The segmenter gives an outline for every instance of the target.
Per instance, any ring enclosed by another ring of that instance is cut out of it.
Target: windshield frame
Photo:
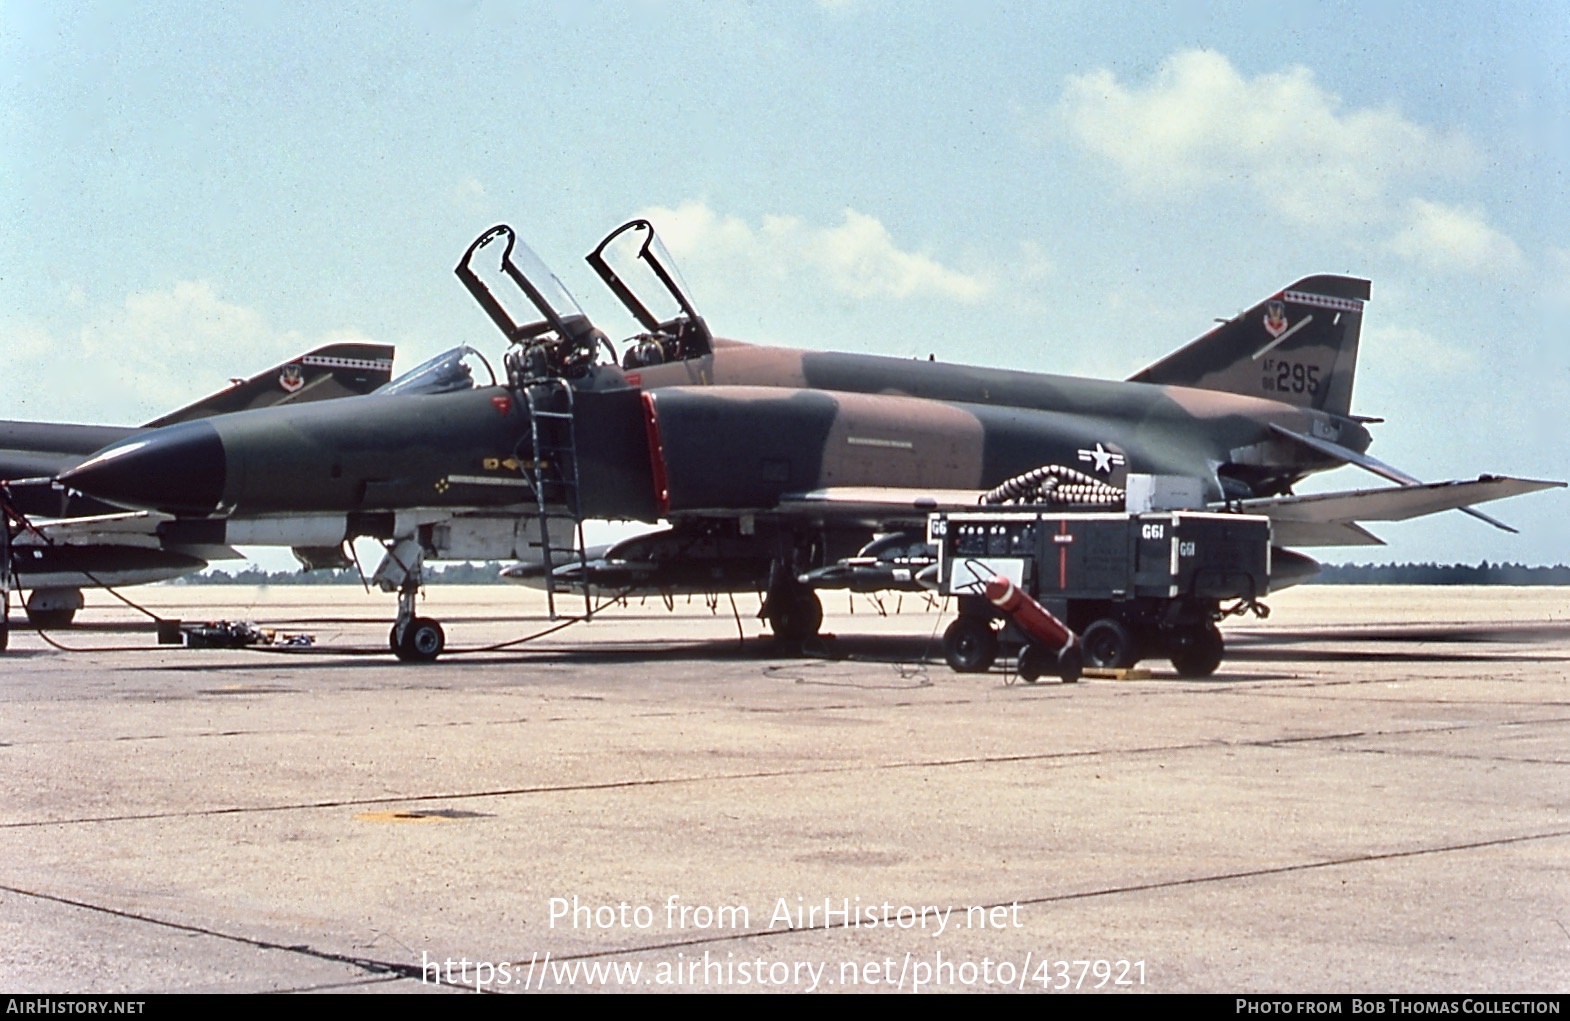
[[[494,370],[481,352],[469,345],[459,345],[430,358],[373,391],[372,395],[380,396],[399,395],[428,395],[452,393],[497,386]],[[482,384],[477,380],[469,355],[477,359],[484,368],[490,382]]]

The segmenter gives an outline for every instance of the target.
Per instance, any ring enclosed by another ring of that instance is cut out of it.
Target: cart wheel
[[[1215,672],[1223,659],[1224,641],[1218,629],[1213,623],[1181,632],[1175,637],[1170,650],[1170,660],[1181,678],[1200,678],[1209,676]]]
[[[1046,673],[1050,663],[1050,657],[1044,651],[1033,645],[1025,645],[1019,653],[1017,666],[1019,677],[1027,683],[1034,684]]]
[[[1084,665],[1082,652],[1080,646],[1076,645],[1063,651],[1059,657],[1057,667],[1057,673],[1063,683],[1075,683],[1080,679]]]
[[[1133,638],[1123,624],[1111,618],[1103,618],[1092,623],[1084,632],[1081,643],[1085,665],[1105,669],[1118,669],[1130,667],[1137,661]]]
[[[943,644],[946,660],[954,671],[964,673],[984,672],[991,668],[997,657],[998,647],[997,636],[988,620],[977,617],[961,617],[952,623],[944,633]]]

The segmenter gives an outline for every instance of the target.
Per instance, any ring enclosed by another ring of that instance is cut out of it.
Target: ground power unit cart
[[[987,598],[987,585],[1002,576],[1081,637],[1077,651],[1086,667],[1129,668],[1144,658],[1168,658],[1183,677],[1207,677],[1220,666],[1225,646],[1216,622],[1228,614],[1252,611],[1261,616],[1268,612],[1258,600],[1269,592],[1272,526],[1266,517],[1224,512],[1188,511],[1070,513],[1052,508],[1011,507],[1006,509],[935,513],[929,517],[928,540],[938,551],[939,591],[957,597],[959,617],[944,633],[946,661],[958,672],[990,670],[1001,651],[1019,655],[1022,676],[1041,672],[1042,653],[1057,661],[1059,649],[1048,650]]]

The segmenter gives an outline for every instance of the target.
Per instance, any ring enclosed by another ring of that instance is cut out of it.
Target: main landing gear
[[[389,648],[400,661],[424,663],[435,662],[445,647],[445,633],[437,620],[416,616],[416,598],[421,587],[424,551],[415,539],[402,539],[391,545],[372,579],[382,591],[398,591],[398,616],[389,634]]]
[[[823,607],[814,589],[793,581],[778,582],[771,586],[765,598],[762,613],[778,640],[786,642],[800,642],[817,635],[823,620]]]

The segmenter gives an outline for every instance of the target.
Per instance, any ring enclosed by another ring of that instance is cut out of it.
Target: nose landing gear
[[[393,625],[389,638],[390,649],[399,660],[407,662],[434,662],[445,648],[445,636],[441,625],[432,618],[412,617],[406,623]]]
[[[416,540],[409,538],[392,543],[372,579],[384,591],[398,591],[398,616],[389,634],[389,648],[401,662],[433,663],[445,648],[445,634],[440,624],[433,619],[416,616],[416,600],[422,580],[424,550]]]

